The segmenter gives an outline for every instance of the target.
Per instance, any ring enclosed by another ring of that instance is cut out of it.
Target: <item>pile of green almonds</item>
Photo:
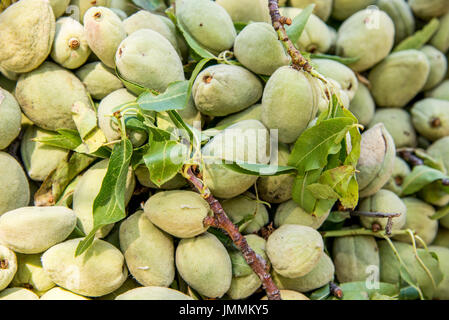
[[[187,40],[163,10],[175,5],[177,21],[198,44],[217,56],[226,51],[239,63],[208,64],[195,78],[189,103],[179,114],[187,124],[201,123],[203,130],[214,128],[222,130],[203,147],[203,154],[217,152],[231,130],[240,129],[244,138],[276,128],[279,133],[279,165],[286,165],[295,141],[329,105],[329,96],[318,78],[290,66],[292,60],[272,26],[267,0],[192,0],[160,1],[160,9],[147,11],[126,0],[21,0],[1,2],[0,22],[0,299],[81,299],[142,299],[181,300],[204,299],[267,299],[259,277],[246,262],[241,252],[208,229],[202,221],[214,212],[203,197],[192,190],[185,178],[179,174],[159,187],[152,183],[149,170],[144,164],[127,170],[125,204],[142,201],[141,190],[147,192],[139,209],[128,207],[126,219],[99,229],[91,247],[78,257],[74,255],[81,238],[78,231],[88,234],[94,226],[93,206],[108,168],[109,159],[99,159],[71,181],[64,192],[72,200],[53,206],[36,206],[33,196],[45,179],[68,157],[71,151],[35,141],[61,129],[78,129],[73,119],[74,107],[83,106],[94,112],[109,147],[122,136],[111,116],[116,107],[137,99],[126,87],[123,79],[163,93],[173,81],[187,80],[185,68],[193,58]],[[291,198],[295,177],[289,174],[261,177],[235,172],[220,164],[206,165],[202,174],[213,195],[219,200],[231,222],[236,223],[252,249],[265,263],[284,300],[313,300],[313,292],[335,283],[343,288],[344,299],[361,298],[344,289],[350,284],[365,284],[374,269],[374,281],[399,287],[403,281],[402,261],[422,289],[433,284],[417,256],[430,250],[438,255],[437,264],[442,274],[429,299],[449,299],[449,214],[434,220],[435,212],[449,211],[449,191],[437,179],[414,194],[403,195],[404,185],[413,168],[400,155],[401,150],[418,150],[440,164],[441,175],[449,173],[449,78],[446,54],[449,48],[449,0],[280,0],[280,14],[293,20],[311,3],[316,6],[295,46],[309,58],[313,68],[331,84],[344,107],[350,110],[364,127],[357,176],[360,198],[358,212],[401,213],[393,219],[392,232],[410,229],[421,241],[400,232],[389,240],[361,234],[324,238],[323,227],[335,224],[336,209],[319,218],[308,213]],[[439,20],[439,27],[421,48],[394,50],[396,46],[434,19]],[[384,230],[387,226],[387,218],[362,215],[345,220],[338,229]],[[127,133],[135,148],[148,142],[147,133],[134,128]],[[398,296],[367,290],[364,299],[394,299]],[[157,112],[155,122],[160,129],[170,128],[170,118]],[[258,137],[256,148],[266,147],[267,139]],[[222,157],[237,160],[231,150],[225,150]],[[267,165],[269,159],[260,155],[256,162]],[[243,150],[248,146],[238,144],[234,147]]]

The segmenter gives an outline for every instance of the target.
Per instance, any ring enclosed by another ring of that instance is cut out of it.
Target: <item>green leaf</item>
[[[230,164],[223,161],[223,166],[234,171],[241,173],[250,175],[263,176],[276,176],[285,174],[296,173],[296,168],[289,166],[274,166],[267,164],[243,163],[234,163]]]
[[[71,181],[89,166],[96,158],[80,153],[73,153],[58,164],[55,170],[54,170],[47,176],[34,196],[35,205],[40,206],[45,206],[54,205],[60,198]]]
[[[76,250],[75,256],[78,256],[88,249],[92,243],[96,233],[101,227],[121,220],[126,217],[125,206],[125,202],[126,180],[133,149],[130,139],[125,139],[114,146],[108,165],[107,171],[102,183],[99,193],[94,201],[93,208],[93,216],[94,224],[93,228],[86,238],[80,242]]]
[[[311,301],[312,300],[323,300],[327,298],[330,294],[330,291],[329,284],[326,284],[326,285],[312,292],[309,297]]]
[[[409,195],[417,192],[427,185],[435,181],[448,178],[447,176],[440,171],[429,167],[424,165],[418,165],[420,166],[415,166],[410,174],[405,177],[402,187],[403,188],[402,195]]]
[[[353,176],[350,181],[347,188],[346,192],[339,198],[340,202],[344,209],[354,209],[357,205],[359,201],[359,196],[358,189],[359,189],[357,180],[355,176]]]
[[[116,66],[115,70],[117,77],[120,79],[127,89],[133,93],[138,96],[144,92],[153,91],[148,88],[145,88],[144,86],[132,81],[126,79],[122,77]]]
[[[163,141],[153,141],[150,142],[150,147],[147,153],[143,157],[145,163],[150,173],[150,180],[158,186],[160,186],[174,177],[182,167],[188,156],[188,147],[185,145],[173,140]]]
[[[191,96],[193,84],[198,75],[206,64],[213,59],[209,58],[204,58],[196,64],[195,68],[192,73],[190,77],[187,94],[186,101],[185,103],[187,104]]]
[[[350,213],[345,211],[331,211],[327,219],[325,220],[334,223],[338,223],[343,222],[348,219],[351,218]]]
[[[217,59],[217,57],[210,52],[199,44],[184,28],[181,23],[179,19],[178,20],[177,18],[178,22],[177,26],[183,35],[187,43],[192,50],[202,58]]]
[[[81,138],[83,139],[91,132],[97,127],[97,117],[95,112],[93,109],[81,102],[75,102],[72,108],[72,117],[74,121]]]
[[[369,300],[373,295],[378,294],[388,296],[394,296],[399,293],[399,289],[396,285],[388,283],[381,282],[377,283],[379,285],[378,288],[368,288],[368,287],[365,281],[359,281],[357,282],[351,282],[343,283],[339,285],[343,292],[343,296],[342,300]]]
[[[241,22],[234,22],[234,26],[237,32],[238,33],[245,28],[248,24],[249,23]]]
[[[443,159],[436,159],[431,156],[425,151],[421,149],[412,149],[416,156],[421,159],[423,160],[423,164],[427,166],[435,169],[447,174],[447,171],[442,160]]]
[[[312,195],[315,199],[327,199],[325,200],[333,199],[337,200],[339,196],[332,188],[328,185],[318,183],[309,184],[306,188]]]
[[[314,212],[317,200],[313,195],[307,188],[307,186],[318,181],[323,169],[317,169],[315,170],[306,172],[304,175],[297,175],[295,179],[293,188],[292,192],[292,196],[293,200],[301,206],[306,212],[310,213]]]
[[[313,59],[326,59],[336,61],[345,65],[349,65],[354,63],[358,61],[361,58],[359,57],[342,57],[334,55],[325,54],[319,53],[313,53],[309,56]]]
[[[142,110],[149,111],[154,111],[159,112],[178,109],[183,109],[186,105],[188,88],[189,86],[189,81],[185,80],[186,81],[179,81],[170,83],[165,92],[160,94],[156,95],[150,92],[146,92],[142,94],[137,98],[137,102],[139,106]]]
[[[302,33],[307,23],[307,22],[315,7],[315,4],[311,4],[301,11],[301,13],[294,18],[291,25],[286,27],[287,37],[291,40],[293,44],[296,44]]]
[[[449,214],[449,205],[446,206],[441,208],[440,207],[432,217],[431,215],[431,219],[436,220],[438,220],[444,217]]]
[[[42,137],[35,139],[35,141],[52,146],[70,150],[76,149],[82,142],[81,138],[76,130],[62,129],[64,130],[58,130],[57,133],[53,133],[50,135]]]
[[[433,18],[423,29],[416,32],[412,35],[401,42],[394,48],[393,52],[395,52],[412,49],[419,49],[427,43],[431,39],[438,29],[440,24],[439,20],[437,18]]]
[[[328,155],[337,153],[341,148],[340,143],[346,133],[355,122],[349,118],[333,118],[335,119],[323,120],[318,124],[304,131],[297,140],[289,158],[288,165],[291,166],[296,167],[300,176],[303,172],[326,167]]]

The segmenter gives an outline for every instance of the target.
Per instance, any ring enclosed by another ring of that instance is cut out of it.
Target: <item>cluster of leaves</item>
[[[210,138],[197,129],[185,123],[177,111],[184,109],[189,101],[194,80],[202,69],[209,65],[216,63],[239,64],[228,51],[217,57],[203,47],[178,23],[173,7],[165,11],[189,44],[191,61],[186,66],[190,73],[190,80],[178,81],[170,84],[165,92],[161,93],[123,78],[116,69],[117,75],[129,90],[137,96],[136,100],[120,106],[114,112],[113,119],[116,121],[122,135],[120,140],[109,143],[112,147],[106,145],[106,140],[102,131],[98,128],[95,110],[83,105],[76,105],[72,111],[77,130],[61,130],[49,137],[39,138],[39,142],[74,151],[47,179],[38,193],[39,199],[50,204],[59,203],[69,203],[73,189],[70,185],[74,178],[98,158],[109,158],[109,164],[99,192],[93,204],[94,227],[77,248],[76,255],[82,254],[91,244],[97,231],[103,226],[120,221],[126,217],[126,211],[124,198],[127,173],[129,166],[136,167],[145,165],[150,173],[150,179],[155,185],[160,186],[182,171],[183,167],[190,164],[199,164],[201,146]],[[344,109],[334,95],[329,110],[321,115],[315,125],[305,131],[298,140],[292,153],[288,166],[279,166],[273,171],[271,166],[251,163],[227,163],[223,165],[238,172],[254,175],[276,175],[289,173],[297,176],[293,198],[311,213],[319,215],[330,209],[338,199],[347,208],[355,208],[358,198],[358,188],[355,176],[355,168],[360,150],[360,134],[356,119],[348,110]],[[288,31],[293,40],[299,38],[312,11],[312,5],[294,20]],[[138,131],[148,135],[148,141],[143,146],[133,147],[128,135],[132,131]],[[133,2],[145,9],[156,10],[161,1],[139,1]],[[158,128],[158,120],[162,117],[167,120],[168,124]],[[244,220],[242,226],[249,221]]]

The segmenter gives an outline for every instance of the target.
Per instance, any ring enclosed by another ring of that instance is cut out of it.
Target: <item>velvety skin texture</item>
[[[51,207],[24,207],[7,212],[0,217],[0,241],[4,244],[12,249],[16,252],[28,254],[40,253],[46,250],[52,246],[66,239],[74,229],[76,224],[76,217],[72,210],[68,208],[59,206],[53,206]]]
[[[434,17],[438,17],[443,15],[448,12],[449,8],[449,0],[409,0],[409,4],[415,15],[420,18],[424,20],[429,20]]]
[[[396,150],[393,139],[381,122],[362,134],[360,158],[357,167],[360,172],[357,174],[357,178],[359,186],[359,193],[360,197],[366,197],[374,194],[382,188],[390,178],[393,172]]]
[[[230,258],[223,244],[212,234],[206,232],[199,236],[193,238],[183,239],[180,241],[176,250],[176,267],[181,276],[190,286],[201,294],[211,298],[220,298],[229,290],[232,278],[232,266]]]
[[[438,230],[438,220],[432,220],[431,216],[435,214],[435,209],[429,204],[416,198],[408,197],[402,199],[407,209],[406,222],[403,229],[409,229],[414,230],[415,234],[422,238],[427,245],[431,244],[435,238],[437,234]],[[398,240],[404,242],[412,243],[409,235],[398,235],[400,236],[395,236],[395,240]],[[418,243],[417,246],[422,246],[422,244]]]
[[[115,74],[114,70],[109,68],[101,62],[94,62],[83,65],[80,69],[79,68],[76,72],[77,77],[82,81],[90,95],[95,99],[99,100],[116,90],[123,88],[123,84],[120,80]]]
[[[119,232],[120,248],[123,254],[130,273],[139,283],[145,286],[155,286],[168,287],[173,281],[175,275],[174,254],[174,246],[172,237],[159,229],[144,215],[143,211],[138,211],[127,218],[120,226]]]
[[[369,274],[369,266],[375,266],[379,267],[379,258],[378,247],[374,237],[368,236],[346,236],[344,237],[336,238],[333,244],[333,248],[332,252],[335,265],[336,276],[339,282],[348,282],[365,281]]]
[[[233,22],[240,22],[247,23],[251,21],[256,22],[262,22],[271,23],[271,19],[268,6],[268,0],[217,0],[216,3],[222,7],[227,11],[231,18]]]
[[[262,122],[270,129],[279,129],[279,141],[285,143],[293,143],[305,129],[309,123],[315,116],[318,110],[319,85],[316,79],[312,77],[307,73],[295,70],[289,67],[281,67],[271,76],[266,85],[262,99]]]
[[[301,35],[297,41],[296,44],[299,50],[314,53],[325,53],[330,49],[332,40],[330,29],[328,27],[322,20],[315,15],[311,14]],[[280,8],[280,13],[284,16],[291,18],[292,20],[298,15],[302,12],[302,9],[294,8]]]
[[[377,11],[374,15],[372,10],[362,10],[353,15],[342,24],[338,31],[337,44],[337,54],[346,57],[359,57],[359,60],[349,65],[352,69],[359,72],[364,71],[372,67],[385,58],[393,47],[395,30],[394,24],[390,17],[383,11]]]
[[[430,64],[425,54],[417,50],[405,50],[397,52],[391,54],[371,70],[368,77],[372,87],[371,92],[375,100],[378,107],[402,108],[409,103],[425,86],[430,70]],[[414,82],[409,80],[414,78]]]
[[[434,141],[449,135],[449,101],[429,98],[416,102],[411,111],[413,123],[417,131],[423,136],[431,141]]]
[[[335,269],[334,264],[330,258],[326,253],[323,253],[318,263],[315,268],[304,276],[296,278],[287,278],[282,276],[274,271],[272,273],[274,282],[278,287],[280,289],[287,289],[294,290],[300,292],[308,292],[321,287],[325,285],[334,279],[334,275]]]
[[[306,226],[287,224],[275,230],[270,236],[267,241],[267,254],[272,264],[274,270],[281,275],[288,278],[294,278],[304,276],[315,268],[319,261],[323,252],[323,241],[321,235],[314,229]]]
[[[378,0],[376,4],[381,10],[386,12],[390,17],[393,21],[395,26],[395,43],[398,43],[414,33],[415,29],[415,19],[412,11],[406,0]]]
[[[20,147],[20,149],[22,160],[28,175],[32,180],[39,181],[43,181],[58,165],[62,161],[68,156],[69,152],[68,150],[44,144],[33,140],[34,139],[52,136],[51,132],[41,129],[34,125],[32,126],[28,126],[25,130]]]
[[[5,152],[0,152],[0,177],[2,178],[0,181],[0,216],[6,212],[25,206],[30,202],[30,187],[25,173],[21,166],[17,161],[17,160]]]
[[[213,1],[207,0],[176,0],[176,15],[179,23],[181,23],[186,30],[192,36],[202,45],[211,51],[212,53],[217,54],[232,47],[236,36],[236,32],[231,18],[225,9]]]
[[[0,244],[0,260],[5,262],[2,263],[8,266],[0,269],[0,290],[4,289],[10,284],[14,277],[18,268],[16,255],[13,251],[6,247]]]
[[[170,234],[179,238],[191,238],[205,232],[209,228],[203,225],[203,219],[212,213],[208,203],[197,193],[192,191],[178,190],[160,192],[150,197],[145,204],[145,214],[148,219],[158,227]]]
[[[372,120],[369,125],[369,129],[378,123],[383,123],[388,132],[390,133],[394,141],[396,148],[411,147],[415,147],[417,144],[417,138],[416,133],[414,127],[412,123],[412,118],[408,112],[402,109],[390,108],[380,109],[376,111]]]
[[[372,120],[374,116],[375,110],[375,103],[373,98],[368,88],[363,84],[359,82],[358,88],[350,104],[349,110],[356,116],[359,121],[359,123],[365,126],[369,125]]]
[[[375,4],[376,0],[334,0],[333,2],[332,17],[338,20],[344,20],[346,19],[360,10],[364,9],[370,5]]]
[[[12,141],[18,136],[21,129],[21,110],[19,105],[14,97],[11,93],[4,89],[0,88],[0,115],[1,113],[0,122],[0,150],[4,149],[9,146]]]
[[[65,17],[57,20],[56,23],[56,28],[55,37],[51,53],[51,56],[53,60],[62,66],[69,69],[75,69],[83,65],[87,60],[91,52],[87,40],[83,26],[77,21],[69,17]]]
[[[116,64],[121,76],[128,80],[135,82],[144,86],[161,92],[165,91],[170,82],[185,80],[182,63],[175,49],[166,38],[159,33],[149,29],[142,29],[133,33],[121,42],[116,54]]]
[[[289,64],[291,58],[289,56],[286,52],[282,44],[278,39],[277,33],[271,25],[271,24],[259,22],[260,23],[250,23],[239,33],[235,40],[234,47],[234,53],[239,62],[243,64],[248,69],[255,73],[265,75],[272,75],[278,68]]]
[[[407,219],[407,208],[404,202],[394,193],[388,190],[382,189],[375,194],[362,200],[359,206],[360,210],[366,212],[376,212],[395,213],[399,213],[400,216],[392,218],[393,222],[392,230],[399,230],[405,226]],[[378,224],[383,230],[386,227],[388,218],[384,218],[361,216],[360,221],[363,226],[368,229],[372,229],[373,224]]]
[[[111,68],[115,68],[115,62],[114,60],[117,49],[122,40],[126,38],[127,34],[120,18],[110,9],[103,7],[92,7],[84,14],[84,29],[89,46],[99,59],[107,66]]]
[[[261,98],[263,89],[262,84],[257,76],[242,67],[231,65],[219,64],[207,68],[199,73],[193,85],[192,90],[196,108],[202,113],[206,115],[217,116],[223,116],[240,111],[254,104]]]
[[[427,45],[420,49],[421,53],[422,52],[426,55],[430,63],[430,71],[425,85],[423,90],[430,90],[443,81],[447,72],[448,68],[447,58],[441,51],[430,45]]]
[[[307,7],[307,6],[311,4],[315,4],[315,7],[313,13],[318,16],[321,20],[326,21],[329,17],[331,13],[332,9],[333,0],[291,0],[290,2],[292,7],[300,8],[303,9]]]
[[[47,130],[72,129],[76,129],[71,113],[72,107],[75,102],[81,102],[90,107],[90,101],[88,97],[87,91],[82,83],[74,74],[59,66],[50,62],[45,62],[40,67],[29,73],[21,75],[17,83],[15,95],[25,115],[35,124],[39,127]]]
[[[433,46],[439,50],[444,53],[448,53],[447,52],[449,48],[449,12],[444,15],[444,16],[440,18],[440,26],[438,30],[430,42],[432,46]]]
[[[387,183],[383,188],[387,190],[389,190],[393,192],[399,196],[402,194],[404,180],[411,171],[411,170],[408,164],[401,158],[397,156],[396,157],[394,163],[394,167],[393,172],[391,177]]]
[[[179,291],[168,288],[153,286],[148,286],[146,287],[136,288],[125,292],[117,296],[115,300],[195,300]]]
[[[102,296],[111,293],[122,285],[128,276],[128,272],[125,266],[124,258],[120,251],[112,245],[102,240],[95,239],[90,247],[83,253],[75,258],[75,251],[82,238],[77,239],[68,240],[52,247],[43,254],[42,259],[42,264],[45,271],[56,284],[77,294],[92,297]]]
[[[37,294],[41,295],[55,286],[55,284],[44,271],[42,266],[41,259],[42,254],[17,254],[17,264],[18,266],[17,271],[11,283],[11,286],[18,287],[25,287],[31,290]]]
[[[55,34],[55,17],[49,2],[44,0],[23,0],[15,3],[7,8],[0,16],[0,30],[2,30],[2,34],[0,38],[0,67],[13,72],[21,73],[28,72],[36,68],[46,59],[50,52]]]

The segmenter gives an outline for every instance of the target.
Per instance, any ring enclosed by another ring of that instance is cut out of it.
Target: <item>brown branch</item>
[[[266,292],[269,300],[281,300],[279,290],[274,283],[268,270],[266,262],[250,248],[246,240],[239,231],[238,227],[231,222],[218,200],[211,194],[210,190],[206,187],[198,176],[199,172],[194,173],[191,166],[187,170],[188,179],[199,193],[203,195],[204,199],[208,202],[215,216],[206,217],[203,221],[205,225],[219,228],[226,232],[236,246],[239,248],[248,264],[259,277]]]
[[[303,56],[288,37],[284,24],[291,25],[291,19],[280,15],[279,11],[278,0],[269,0],[269,9],[273,26],[278,34],[280,42],[282,41],[292,59],[292,65],[295,69],[299,70],[303,70],[307,72],[312,72],[312,67],[308,61]]]
[[[333,282],[330,282],[329,284],[330,294],[340,299],[343,297],[343,293],[342,289]]]
[[[423,165],[424,163],[424,161],[415,155],[412,151],[408,150],[399,150],[398,153],[399,156],[408,163],[413,166]]]
[[[374,212],[355,211],[352,211],[351,210],[350,215],[354,216],[358,216],[377,217],[384,218],[397,217],[401,215],[401,213],[392,213]]]

